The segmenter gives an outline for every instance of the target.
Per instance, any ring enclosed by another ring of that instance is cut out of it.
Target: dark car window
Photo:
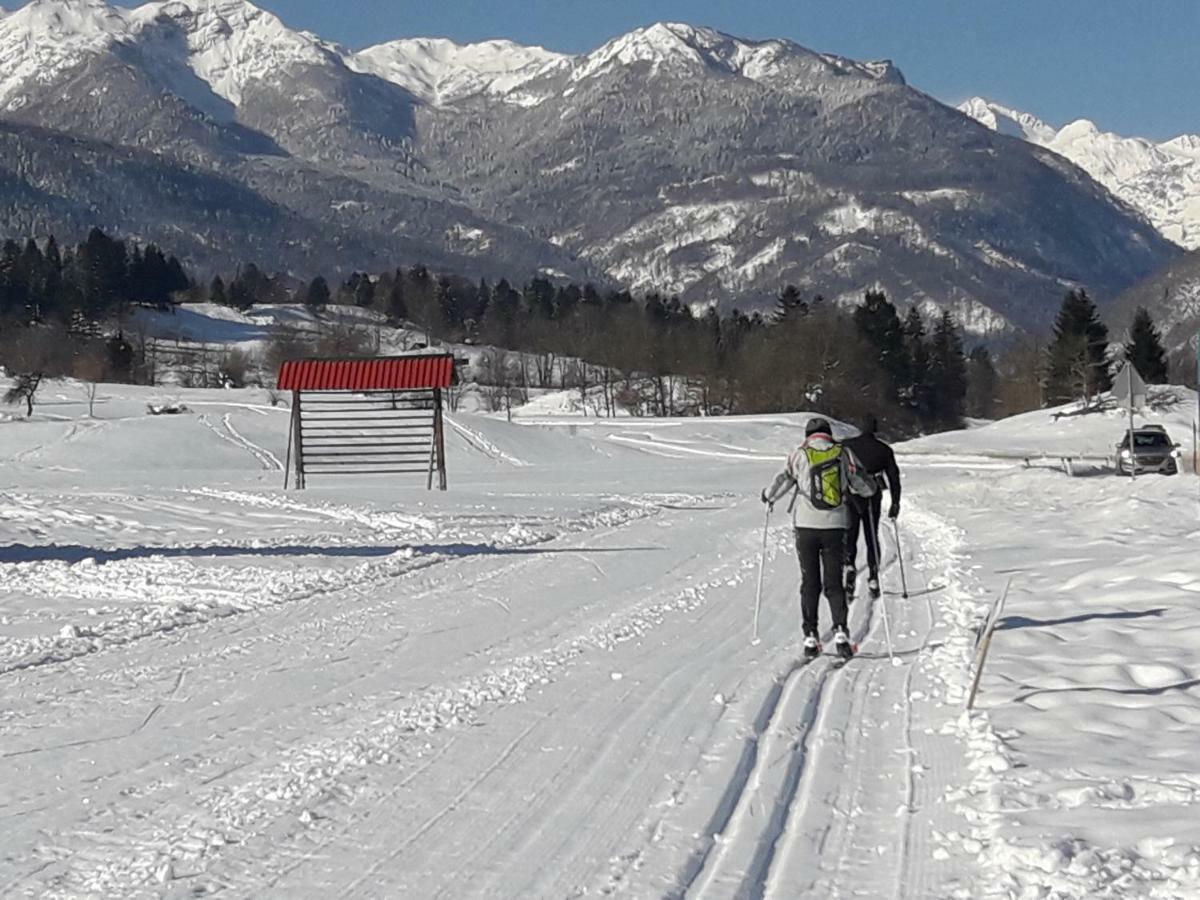
[[[1144,433],[1134,432],[1135,448],[1165,448],[1171,446],[1168,438],[1165,434],[1157,432]]]

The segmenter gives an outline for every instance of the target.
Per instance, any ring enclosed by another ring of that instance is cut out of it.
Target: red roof
[[[450,387],[455,358],[448,354],[437,354],[363,359],[314,359],[286,361],[282,364],[277,382],[279,390],[318,391],[414,390]]]

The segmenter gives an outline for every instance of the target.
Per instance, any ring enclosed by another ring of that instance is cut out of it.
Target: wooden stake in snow
[[[967,704],[967,710],[972,709],[977,695],[993,634],[1003,611],[1012,581],[1011,577],[986,621],[977,648],[975,673]]]
[[[764,574],[765,560],[768,536],[769,520],[772,506],[768,504],[765,516],[760,557],[753,624],[753,643],[757,644],[759,640],[759,622]]]

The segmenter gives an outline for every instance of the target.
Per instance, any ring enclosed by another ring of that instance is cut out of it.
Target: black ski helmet
[[[815,433],[822,433],[832,435],[832,428],[828,420],[820,417],[809,418],[806,427],[806,436],[810,436]]]

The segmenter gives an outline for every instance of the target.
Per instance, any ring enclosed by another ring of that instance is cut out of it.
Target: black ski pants
[[[805,636],[817,636],[819,632],[819,601],[823,589],[828,600],[834,626],[847,630],[847,606],[842,579],[845,542],[845,531],[841,529],[822,529],[794,528],[794,534],[801,570],[801,596],[802,628]]]
[[[882,503],[882,493],[878,492],[869,498],[851,496],[848,503],[849,521],[845,534],[846,545],[845,562],[847,566],[855,567],[860,529],[866,537],[868,568],[869,575],[878,578],[880,554],[879,532]]]

